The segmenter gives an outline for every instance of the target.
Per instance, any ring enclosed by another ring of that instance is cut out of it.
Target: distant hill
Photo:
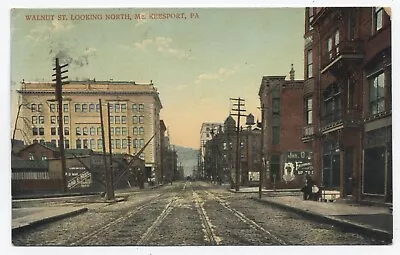
[[[198,160],[198,154],[199,150],[196,150],[192,148],[189,148],[175,145],[175,149],[177,152],[178,158],[178,162],[182,162],[181,163],[184,168],[184,174],[185,176],[192,175],[194,167],[195,168],[197,168]],[[179,167],[179,163],[178,164]]]

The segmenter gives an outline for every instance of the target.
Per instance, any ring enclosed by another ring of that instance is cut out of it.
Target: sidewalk
[[[12,234],[18,232],[32,228],[42,224],[52,222],[64,218],[73,216],[87,211],[89,209],[85,207],[63,206],[58,207],[42,207],[20,208],[12,208]]]
[[[119,202],[127,200],[118,194],[116,194],[116,199],[112,201],[109,201],[97,195],[67,197],[49,198],[41,198],[17,200],[12,200],[12,232],[13,234],[37,227],[37,226],[52,222],[65,218],[74,216],[85,212],[94,207]]]
[[[355,203],[345,202],[339,199],[334,202],[324,202],[303,200],[301,195],[297,196],[265,196],[260,199],[255,197],[251,198],[265,204],[277,206],[286,210],[289,210],[315,220],[334,225],[344,229],[356,231],[365,234],[375,236],[386,239],[392,240],[393,236],[393,216],[390,212],[388,207],[372,205],[363,205]]]
[[[278,189],[274,191],[275,190],[269,189],[264,189],[263,187],[262,192],[262,194],[265,194],[269,196],[297,196],[303,193],[298,189]],[[231,192],[236,193],[259,193],[259,187],[240,187],[239,191],[237,191],[234,189],[227,189]]]

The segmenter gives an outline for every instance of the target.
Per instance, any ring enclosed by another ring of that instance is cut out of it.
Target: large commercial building
[[[205,145],[208,141],[212,139],[212,131],[215,135],[218,132],[219,128],[223,125],[222,123],[210,122],[203,122],[200,131],[200,171],[201,171],[200,175],[205,178],[205,165],[204,167],[205,161]]]
[[[140,84],[129,81],[103,81],[90,80],[86,81],[73,81],[63,86],[63,127],[65,148],[78,149],[91,149],[95,151],[101,151],[105,142],[108,153],[109,143],[109,133],[111,137],[110,141],[113,153],[122,153],[135,154],[149,141],[148,145],[140,156],[145,162],[147,176],[155,177],[160,165],[160,111],[162,107],[158,92],[152,83]],[[58,118],[58,107],[55,98],[55,89],[53,83],[35,82],[22,82],[21,89],[17,91],[20,95],[20,111],[16,119],[19,132],[27,145],[36,142],[43,143],[50,142],[57,146],[59,145]],[[100,114],[100,108],[102,108],[106,141],[103,141]],[[109,126],[108,123],[108,112],[109,114]],[[101,106],[99,100],[101,98]]]
[[[371,199],[392,202],[392,155],[391,56],[391,22],[389,12],[381,7],[341,8],[318,8],[314,7],[305,9],[305,50],[304,117],[304,130],[302,140],[314,154],[313,161],[316,181],[327,188],[339,191],[342,197],[352,197],[358,200]]]
[[[295,80],[295,72],[292,65],[289,80],[284,76],[263,76],[259,91],[260,102],[263,109],[263,123],[264,127],[263,138],[263,153],[265,168],[264,182],[267,188],[298,188],[304,185],[304,175],[314,173],[310,163],[312,155],[310,150],[303,144],[300,138],[302,134],[303,122],[303,107],[304,103],[303,98],[303,80]]]

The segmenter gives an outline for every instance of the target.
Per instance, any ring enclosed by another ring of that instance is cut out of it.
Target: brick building
[[[146,163],[146,173],[150,173],[152,179],[159,177],[160,157],[160,111],[162,107],[158,92],[152,83],[140,84],[130,81],[103,81],[89,80],[87,81],[72,81],[68,84],[63,85],[63,109],[64,141],[65,148],[78,149],[91,149],[95,151],[102,151],[103,140],[101,134],[100,106],[103,110],[103,118],[105,125],[106,148],[109,149],[108,134],[112,135],[110,141],[113,153],[131,153],[135,154],[154,136],[148,145],[140,156]],[[21,119],[18,123],[18,128],[23,136],[25,144],[31,144],[35,142],[43,143],[50,142],[57,147],[59,143],[58,120],[58,108],[54,100],[54,88],[52,83],[38,82],[27,82],[23,81],[19,92],[21,99],[21,112],[16,120]],[[110,130],[107,124],[107,115],[108,111],[110,115]],[[103,105],[98,104],[100,98]],[[107,111],[107,102],[110,107]]]
[[[304,105],[303,88],[303,80],[294,80],[294,71],[293,66],[290,72],[290,79],[286,80],[284,76],[264,76],[260,85],[259,94],[260,100],[263,110],[263,115],[264,135],[263,139],[264,143],[263,153],[265,160],[265,164],[266,171],[264,177],[264,182],[267,188],[273,188],[275,183],[275,188],[298,188],[304,185],[304,177],[305,173],[314,174],[310,162],[312,155],[311,150],[299,139],[302,135],[304,114],[303,109]]]
[[[383,201],[391,201],[392,186],[391,98],[391,20],[384,8],[363,7],[359,8],[318,8],[314,7],[305,9],[305,48],[304,53],[305,65],[304,100],[305,104],[302,140],[313,153],[314,179],[326,188],[340,191],[342,197],[351,196],[357,199],[375,199]]]

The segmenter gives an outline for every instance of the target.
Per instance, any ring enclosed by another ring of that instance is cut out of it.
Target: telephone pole
[[[58,103],[58,114],[59,122],[58,120],[59,142],[58,144],[60,149],[61,165],[62,178],[63,182],[63,190],[65,193],[68,189],[68,184],[66,176],[66,167],[65,156],[64,139],[63,116],[63,108],[62,89],[62,85],[69,83],[61,81],[68,78],[68,76],[61,76],[69,70],[61,70],[69,65],[68,64],[60,65],[57,57],[55,61],[55,68],[52,69],[56,72],[52,76],[56,77],[52,81],[56,81],[55,89],[55,93],[56,99]]]
[[[104,128],[103,111],[102,112],[103,107],[101,99],[99,99],[100,111],[101,128],[102,132],[102,144],[103,154],[105,177],[106,188],[106,192],[107,200],[112,200],[115,198],[114,193],[113,183],[111,178],[110,175],[110,170],[107,163],[106,148],[105,132]],[[111,164],[111,156],[110,158],[110,166]]]
[[[236,181],[235,190],[239,192],[240,182],[240,117],[245,117],[246,115],[240,113],[247,111],[246,110],[241,108],[244,108],[245,104],[244,103],[245,100],[239,97],[240,98],[230,98],[230,100],[234,101],[232,111],[236,112],[238,113],[231,113],[231,115],[236,116],[237,116],[237,125],[236,130],[237,134],[236,153],[236,172],[235,176]]]
[[[107,198],[113,200],[115,199],[114,188],[113,184],[114,182],[114,169],[112,159],[112,151],[111,136],[111,132],[110,117],[111,119],[110,112],[110,103],[107,103],[107,114],[108,128],[108,132],[109,140],[108,138],[109,146],[109,151],[110,157],[109,155],[110,165],[108,179],[109,182],[111,187],[110,192],[111,192],[109,196],[107,193]]]

